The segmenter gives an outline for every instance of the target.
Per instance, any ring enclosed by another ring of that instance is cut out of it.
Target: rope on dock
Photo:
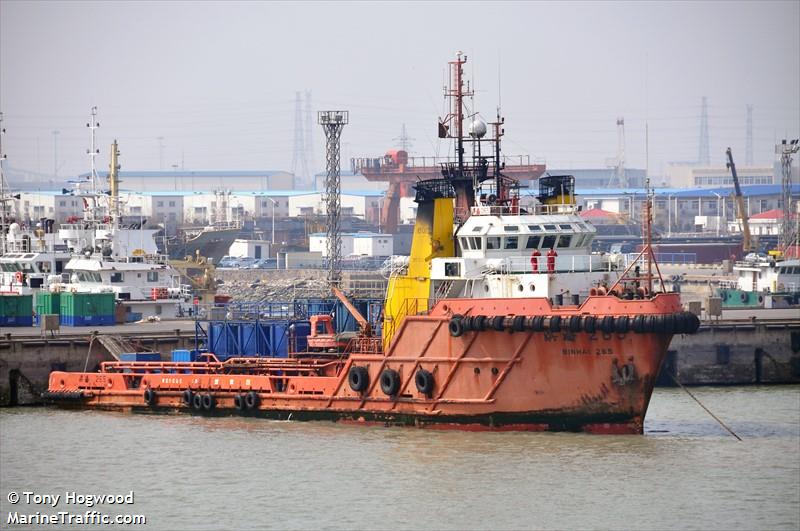
[[[739,441],[743,440],[729,427],[713,413],[697,398],[685,387],[678,381],[675,375],[671,374],[671,371],[666,371],[675,384],[685,391],[691,398],[695,401],[713,418],[724,428]]]

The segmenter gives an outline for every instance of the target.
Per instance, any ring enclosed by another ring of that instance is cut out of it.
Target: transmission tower
[[[400,149],[404,151],[409,152],[413,144],[414,138],[410,138],[407,133],[406,128],[406,124],[402,123],[401,132],[400,136],[393,139],[393,140]]]
[[[708,120],[708,114],[707,97],[703,96],[701,106],[700,136],[699,141],[699,148],[698,163],[702,165],[710,165],[709,137]]]
[[[618,150],[616,159],[610,159],[613,165],[614,173],[610,179],[608,185],[610,187],[615,186],[621,188],[627,188],[628,184],[627,175],[625,169],[625,141],[624,118],[619,116],[616,122],[618,135]]]
[[[745,160],[745,164],[751,167],[754,165],[753,144],[753,105],[749,104],[746,107],[746,139]]]
[[[789,247],[794,239],[792,236],[791,215],[793,212],[791,207],[792,203],[792,196],[791,192],[792,182],[792,155],[796,153],[800,150],[800,144],[797,138],[788,142],[785,138],[781,144],[776,145],[776,153],[780,155],[783,176],[782,183],[783,218],[782,222],[781,239],[781,246],[785,251]]]
[[[312,126],[313,122],[312,101],[312,95],[311,91],[305,91],[305,129],[304,133],[305,147],[305,158],[309,172],[310,189],[316,189],[316,182],[314,181],[315,173],[315,162],[313,150],[313,133]]]
[[[343,128],[349,121],[349,111],[319,111],[318,116],[318,122],[323,128],[326,138],[326,155],[327,167],[324,198],[327,210],[327,232],[328,282],[331,287],[338,286],[341,280],[341,244],[340,221],[340,194],[341,190],[340,171],[340,139]]]
[[[303,109],[301,92],[296,92],[295,108],[294,143],[292,169],[294,177],[295,188],[308,189],[308,165],[306,157],[304,134]]]

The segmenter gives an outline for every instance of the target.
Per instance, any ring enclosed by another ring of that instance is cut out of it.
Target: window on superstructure
[[[489,236],[491,237],[487,237],[487,243],[486,248],[487,250],[500,249],[501,242],[501,238],[498,236]]]
[[[526,249],[538,249],[541,238],[540,236],[530,236],[527,240],[526,245]]]
[[[572,226],[569,224],[560,224],[559,227],[560,228],[563,230],[572,230]]]
[[[482,231],[483,227],[481,226],[475,226],[472,231],[474,232],[478,232]]]
[[[541,226],[539,225],[529,225],[528,228],[530,231],[535,232],[540,232],[543,230]]]
[[[478,237],[472,237],[470,238],[471,240],[472,250],[481,250],[482,248],[482,238]]]
[[[158,272],[156,271],[148,271],[147,274],[147,281],[150,282],[157,282],[159,277],[158,276]]]
[[[504,249],[509,250],[514,250],[518,249],[518,237],[516,236],[510,236],[505,238],[505,240]]]
[[[124,274],[120,272],[112,272],[110,278],[110,282],[113,283],[120,283],[124,281]]]
[[[542,248],[547,249],[554,248],[556,245],[556,241],[557,243],[558,236],[554,235],[547,235],[543,237],[542,246]]]
[[[544,225],[544,229],[549,231],[553,231],[557,230],[556,225],[555,225],[549,224],[551,225]]]
[[[507,232],[518,232],[519,230],[519,226],[504,226],[504,231]]]
[[[460,243],[462,250],[471,250],[470,246],[469,245],[469,239],[465,237],[461,237],[463,238],[460,238]]]
[[[560,238],[558,245],[561,248],[569,248],[572,240],[572,235],[562,235]]]

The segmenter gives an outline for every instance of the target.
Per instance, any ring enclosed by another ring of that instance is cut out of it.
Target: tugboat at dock
[[[463,68],[467,57],[460,54],[450,63],[450,113],[439,122],[440,137],[455,140],[457,160],[442,165],[441,177],[416,183],[417,214],[409,262],[390,276],[380,336],[365,325],[341,352],[294,352],[287,358],[230,358],[223,362],[210,353],[193,362],[106,362],[98,372],[52,372],[45,398],[60,405],[86,408],[244,415],[297,420],[319,420],[473,430],[562,430],[598,433],[640,433],[655,381],[673,334],[695,333],[700,323],[696,315],[682,311],[678,293],[654,292],[661,284],[648,237],[638,257],[627,262],[619,255],[600,255],[590,252],[595,229],[580,218],[575,202],[574,179],[566,174],[541,178],[537,206],[530,212],[520,207],[517,181],[504,175],[500,153],[503,120],[498,116],[488,137],[486,123],[475,114],[466,136]],[[649,230],[649,202],[644,219]],[[466,145],[473,156],[466,160]]]

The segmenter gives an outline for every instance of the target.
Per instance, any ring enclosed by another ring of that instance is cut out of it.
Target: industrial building
[[[355,257],[359,256],[374,257],[387,257],[393,255],[393,236],[390,234],[382,234],[367,232],[361,232],[357,233],[345,233],[341,234],[341,257]],[[327,256],[327,235],[323,233],[309,234],[309,252],[321,252],[323,257]]]

